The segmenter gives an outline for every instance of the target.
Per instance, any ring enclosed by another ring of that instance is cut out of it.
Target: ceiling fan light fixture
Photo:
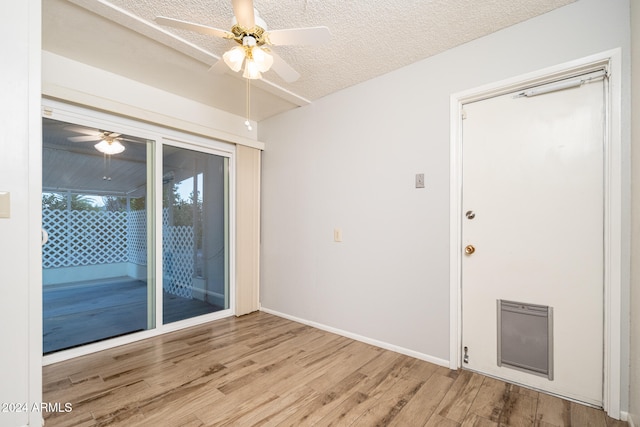
[[[247,58],[243,75],[244,78],[249,79],[259,79],[261,78],[261,74],[260,70],[258,66],[254,60],[250,58]]]
[[[107,155],[112,155],[121,153],[126,150],[123,144],[119,141],[115,140],[111,141],[103,140],[93,146],[99,151]]]
[[[154,19],[158,24],[172,27],[182,30],[187,30],[236,42],[244,47],[244,55],[237,47],[224,53],[222,59],[209,69],[218,74],[224,73],[228,67],[237,73],[244,67],[244,78],[253,79],[261,78],[260,74],[270,69],[275,61],[274,71],[287,83],[295,82],[301,75],[273,51],[265,46],[295,45],[317,45],[329,42],[331,35],[329,29],[325,26],[283,29],[270,31],[265,22],[254,8],[254,0],[231,0],[233,11],[232,27],[229,31],[168,17],[158,16]],[[254,70],[254,64],[259,66],[258,71]],[[247,63],[251,59],[255,64]],[[257,48],[261,49],[253,52]]]
[[[264,72],[268,71],[271,67],[273,63],[273,56],[269,54],[266,50],[257,46],[252,48],[251,54],[252,58],[256,64],[257,67],[260,72]]]
[[[223,60],[232,71],[237,72],[242,68],[242,65],[246,56],[245,48],[241,46],[236,46],[223,54]]]

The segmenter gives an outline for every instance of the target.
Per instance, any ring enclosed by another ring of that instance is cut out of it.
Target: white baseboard
[[[339,329],[315,322],[293,316],[283,313],[261,306],[260,311],[310,326],[322,330],[329,332],[372,345],[381,348],[409,356],[441,366],[449,368],[449,361],[418,352],[381,341]]]
[[[640,427],[640,424],[635,423],[632,415],[627,412],[621,411],[621,419],[622,421],[626,421],[628,423],[629,427]]]

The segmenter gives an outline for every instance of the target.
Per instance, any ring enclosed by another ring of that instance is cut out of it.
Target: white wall
[[[3,65],[0,69],[0,114],[2,121],[0,128],[0,191],[10,191],[11,205],[10,219],[0,219],[0,266],[2,273],[0,280],[0,337],[2,344],[0,355],[0,402],[26,404],[28,409],[41,400],[41,375],[42,343],[40,272],[37,260],[38,255],[39,209],[33,210],[34,203],[40,205],[40,194],[32,190],[40,187],[39,172],[29,173],[33,166],[38,164],[41,121],[39,116],[40,80],[40,0],[23,1],[5,1],[0,4],[0,16],[8,17],[0,27],[0,49]],[[37,412],[0,412],[0,426],[40,425],[41,415]]]
[[[629,413],[634,426],[640,426],[640,121],[634,120],[631,127],[632,137],[632,155],[631,159],[632,165],[632,211],[631,276],[631,331],[630,356],[630,402]],[[631,2],[632,54],[632,115],[637,118],[640,113],[640,4],[636,2]]]
[[[449,103],[451,94],[619,47],[623,55],[623,159],[629,159],[629,0],[580,0],[573,4],[319,100],[310,105],[260,122],[259,137],[266,145],[263,160],[262,306],[266,309],[395,346],[434,361],[449,361]],[[623,409],[627,407],[628,339],[623,343]],[[622,324],[628,329],[628,263],[624,272]],[[414,174],[425,173],[426,189],[414,189]],[[629,209],[628,184],[629,166],[625,164],[625,213]],[[343,228],[344,242],[333,243],[333,227]],[[623,255],[630,255],[625,245]]]

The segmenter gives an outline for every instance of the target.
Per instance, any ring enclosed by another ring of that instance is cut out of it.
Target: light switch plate
[[[0,218],[10,218],[10,193],[8,192],[0,192]]]
[[[416,174],[415,179],[415,187],[418,188],[425,188],[424,175],[423,173],[419,174]]]

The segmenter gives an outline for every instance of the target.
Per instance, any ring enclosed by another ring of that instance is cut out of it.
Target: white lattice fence
[[[167,209],[163,209],[163,287],[166,292],[185,298],[192,299],[193,295],[194,259],[194,229],[190,226],[174,226],[170,225],[169,214]]]
[[[55,210],[43,209],[43,228],[49,233],[49,240],[43,248],[43,268],[51,268],[118,263],[127,261],[127,216],[126,212]]]
[[[140,265],[147,265],[147,221],[146,210],[139,210],[137,211],[130,211],[128,214],[128,226],[127,247],[128,261]]]
[[[76,211],[43,209],[43,228],[49,233],[49,240],[43,248],[43,269],[128,262],[143,265],[147,264],[146,234],[147,230],[146,211],[117,212],[101,211]],[[168,212],[165,208],[163,215],[163,287],[168,293],[189,299],[193,298],[194,256],[194,229],[190,226],[169,226]]]
[[[43,255],[43,268],[52,268],[72,266],[68,256],[69,249],[67,245],[68,240],[67,235],[68,224],[70,221],[70,211],[64,210],[55,210],[43,209],[43,228],[48,232],[48,240],[46,245],[42,247]]]

